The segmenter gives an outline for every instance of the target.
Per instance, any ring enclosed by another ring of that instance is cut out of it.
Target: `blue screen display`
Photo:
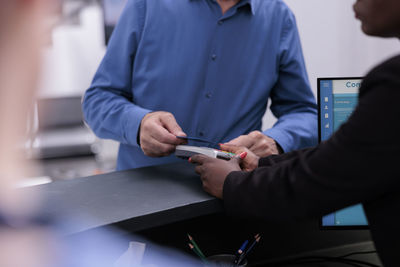
[[[346,121],[353,111],[357,104],[358,98],[358,94],[361,83],[361,79],[321,79],[319,84],[320,122],[320,134],[321,141],[328,139],[340,126],[344,122]],[[323,217],[322,222],[322,226],[364,226],[368,224],[362,205],[355,205],[335,212]]]

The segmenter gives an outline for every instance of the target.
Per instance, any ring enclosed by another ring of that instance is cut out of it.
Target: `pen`
[[[261,237],[258,233],[255,237],[255,239],[248,249],[244,252],[243,253],[240,257],[237,263],[237,265],[240,265],[246,257],[252,250],[259,241],[260,241]]]
[[[205,255],[204,255],[199,247],[192,237],[188,234],[187,234],[190,241],[193,245],[196,251],[198,251],[199,254],[204,258],[206,258]]]
[[[193,245],[189,243],[189,245],[188,243],[190,249],[193,251],[194,251],[194,252],[204,263],[208,263],[208,262],[204,256],[203,258],[203,254],[202,256],[199,251],[197,251]]]
[[[238,261],[241,255],[246,247],[248,243],[248,240],[245,240],[237,252],[235,256],[235,260],[234,263],[238,263]]]

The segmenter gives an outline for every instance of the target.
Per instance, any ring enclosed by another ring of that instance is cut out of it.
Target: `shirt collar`
[[[254,16],[255,12],[255,5],[254,0],[241,0],[238,5],[238,7],[241,7],[246,6],[250,7],[251,12]],[[192,1],[194,0],[189,0]]]
[[[255,5],[254,0],[241,0],[239,3],[238,7],[247,6],[250,8],[252,14],[254,15],[255,13]]]

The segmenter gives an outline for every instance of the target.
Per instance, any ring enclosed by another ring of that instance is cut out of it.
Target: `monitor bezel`
[[[361,80],[363,81],[365,77],[360,77],[354,76],[356,77],[331,77],[317,78],[317,93],[318,115],[318,143],[322,142],[321,141],[321,110],[320,91],[320,87],[321,81],[328,80]],[[319,220],[319,226],[320,230],[368,230],[370,229],[369,225],[351,225],[341,226],[337,225],[333,226],[324,226],[323,223],[323,218],[322,216]]]

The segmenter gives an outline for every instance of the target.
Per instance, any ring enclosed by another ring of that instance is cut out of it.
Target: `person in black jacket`
[[[385,266],[400,266],[400,224],[400,110],[399,106],[400,96],[400,56],[396,56],[373,69],[365,78],[360,89],[358,105],[350,117],[331,138],[315,147],[260,159],[245,148],[221,145],[222,149],[242,155],[229,161],[210,158],[202,155],[193,156],[189,161],[197,165],[196,170],[201,176],[204,189],[211,194],[223,200],[227,214],[266,219],[270,221],[278,221],[300,219],[308,217],[318,217],[357,203],[362,203],[370,226],[372,237],[381,260]],[[358,0],[354,6],[356,17],[362,21],[362,30],[368,35],[384,37],[400,37],[400,0]]]

